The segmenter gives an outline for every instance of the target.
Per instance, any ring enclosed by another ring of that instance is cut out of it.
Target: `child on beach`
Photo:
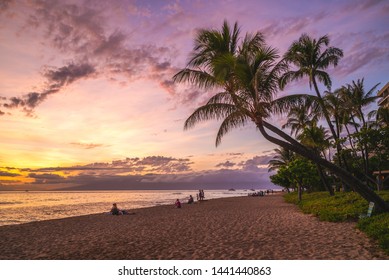
[[[188,204],[190,204],[194,203],[194,199],[193,198],[191,194],[188,200]]]
[[[178,198],[175,203],[175,207],[177,208],[181,208],[181,203]]]

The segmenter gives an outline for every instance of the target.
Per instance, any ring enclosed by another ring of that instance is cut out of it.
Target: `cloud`
[[[69,144],[80,147],[84,149],[92,149],[100,147],[101,147],[105,146],[103,144],[91,143],[85,143],[73,142]]]
[[[45,173],[39,174],[35,173],[31,173],[26,177],[35,179],[34,185],[35,184],[55,184],[64,183],[66,178],[57,174]]]
[[[0,177],[16,177],[21,175],[17,173],[16,173],[1,171],[0,172]]]
[[[145,172],[156,173],[179,173],[191,171],[191,165],[194,163],[190,160],[185,158],[178,158],[159,156],[148,156],[150,157],[138,158],[128,158],[121,160],[115,160],[109,163],[107,162],[98,162],[82,165],[67,167],[50,167],[34,169],[28,168],[23,168],[19,171],[39,173],[43,172],[68,172],[86,171],[107,172],[105,173],[115,175],[123,173],[141,173]]]
[[[190,166],[194,163],[188,158],[178,158],[162,156],[150,156],[142,158],[127,158],[110,162],[97,162],[84,165],[67,167],[27,168],[20,169],[14,168],[7,168],[13,172],[3,172],[3,174],[17,174],[14,172],[20,172],[23,177],[30,179],[34,179],[33,184],[37,187],[50,187],[50,185],[56,185],[57,187],[70,186],[80,189],[148,189],[172,188],[179,189],[188,188],[195,189],[202,185],[211,188],[227,188],[231,187],[240,188],[258,187],[262,186],[265,187],[272,186],[268,178],[267,167],[261,167],[267,160],[271,156],[257,156],[238,164],[228,161],[216,165],[222,169],[214,170],[193,171]],[[232,170],[231,167],[238,167]]]
[[[344,34],[335,39],[338,45],[345,45],[346,40],[350,45],[349,49],[345,50],[345,55],[333,72],[337,75],[344,76],[351,74],[364,68],[368,68],[372,65],[378,65],[389,61],[389,33],[377,34],[370,32],[362,32],[360,33],[354,33]]]
[[[318,22],[324,19],[328,16],[328,12],[324,11],[320,11],[320,12],[306,16],[291,17],[282,19],[278,19],[270,23],[259,31],[264,34],[266,38],[270,38],[274,36],[282,37],[283,36],[288,36],[292,35],[296,37],[297,34],[298,36],[306,30],[307,26],[312,26]]]
[[[13,3],[13,0],[12,0],[2,0],[0,3],[0,12],[2,12],[8,9],[12,1]]]
[[[381,3],[385,3],[385,1],[383,0],[360,0],[358,1],[352,1],[350,4],[344,5],[343,9],[340,10],[343,12],[351,13],[349,12],[353,10],[360,11],[365,11],[370,9],[380,4]]]
[[[243,153],[229,153],[226,155],[235,156],[241,156],[245,154]]]
[[[232,167],[236,165],[236,163],[230,162],[228,159],[226,162],[220,163],[215,166],[218,167],[222,167],[227,168]]]
[[[46,79],[46,85],[44,89],[40,92],[31,92],[27,94],[22,97],[10,97],[8,103],[3,103],[4,108],[17,108],[21,107],[27,114],[31,114],[34,108],[44,101],[48,96],[59,92],[62,88],[80,79],[84,79],[89,77],[95,73],[95,69],[94,66],[87,63],[79,63],[71,62],[67,65],[59,68],[47,67],[43,75]]]
[[[173,52],[166,46],[159,47],[154,44],[137,44],[131,42],[131,35],[109,24],[115,10],[120,3],[107,6],[103,3],[92,7],[81,2],[72,4],[59,1],[33,1],[19,10],[19,17],[25,17],[25,25],[21,32],[33,32],[40,35],[40,31],[44,31],[45,36],[36,38],[45,41],[41,43],[57,51],[59,57],[72,57],[70,63],[56,67],[45,66],[41,77],[47,80],[46,85],[42,91],[33,91],[23,95],[9,98],[8,102],[2,105],[8,109],[20,108],[28,114],[32,116],[32,111],[51,95],[60,92],[64,87],[81,79],[102,77],[110,81],[114,81],[118,75],[124,76],[127,80],[146,79],[153,80],[169,93],[175,92],[174,86],[168,83],[175,71],[169,59],[174,56]]]
[[[244,161],[243,161],[238,164],[242,169],[242,170],[247,171],[255,172],[262,171],[265,169],[267,170],[267,166],[269,161],[274,158],[274,153],[270,154],[260,156],[256,156],[251,159]],[[266,164],[266,168],[262,167]]]

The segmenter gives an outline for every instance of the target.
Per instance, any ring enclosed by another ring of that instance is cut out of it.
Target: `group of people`
[[[181,208],[181,206],[182,208],[181,203],[179,199],[176,199],[175,206],[177,208]],[[189,204],[193,204],[194,202],[193,196],[191,195],[190,195],[187,202]]]
[[[263,190],[249,194],[249,196],[264,196],[265,194],[270,195],[268,194],[272,194],[275,192],[272,190],[261,191]]]
[[[200,189],[198,194],[197,195],[197,200],[201,200],[200,201],[204,200],[205,196],[204,194],[204,190],[202,189]]]
[[[113,207],[111,209],[110,214],[115,215],[124,215],[129,214],[127,211],[123,210],[121,210],[118,208],[116,203],[113,203]],[[197,200],[204,200],[205,196],[204,195],[204,190],[199,190],[199,192],[197,195]],[[175,206],[176,208],[180,208],[182,207],[181,203],[179,199],[176,199]],[[194,199],[192,195],[190,195],[187,202],[188,204],[192,204],[194,203]]]
[[[204,200],[205,196],[204,194],[204,190],[201,189],[197,194],[197,198],[198,202],[200,199],[200,201]],[[194,199],[192,195],[189,195],[188,201],[187,202],[188,204],[192,204],[194,203]],[[177,208],[181,208],[182,206],[182,205],[179,199],[176,199],[175,206]]]
[[[128,215],[131,213],[129,213],[125,210],[121,210],[118,208],[116,203],[113,203],[113,205],[110,211],[110,214],[115,215]]]

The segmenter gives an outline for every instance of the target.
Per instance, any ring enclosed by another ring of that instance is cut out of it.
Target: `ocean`
[[[196,202],[196,190],[130,190],[128,191],[31,191],[25,192],[17,191],[0,191],[0,226],[61,218],[99,213],[109,212],[113,203],[117,203],[119,209],[134,209],[162,205],[173,205],[177,197],[181,202],[185,203],[191,194]],[[254,191],[246,190],[237,190],[233,191],[223,190],[205,190],[205,199],[210,199],[237,196],[245,196]]]

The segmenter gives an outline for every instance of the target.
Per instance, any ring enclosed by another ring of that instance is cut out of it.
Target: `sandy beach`
[[[285,203],[280,194],[261,197],[249,197],[227,198],[198,202],[193,205],[184,204],[180,210],[170,206],[162,206],[133,210],[134,215],[113,216],[105,214],[100,214],[0,227],[0,259],[158,259],[300,259],[304,260],[309,259],[389,259],[365,234],[357,230],[354,222],[340,223],[321,222],[313,216],[302,214],[295,205]]]

